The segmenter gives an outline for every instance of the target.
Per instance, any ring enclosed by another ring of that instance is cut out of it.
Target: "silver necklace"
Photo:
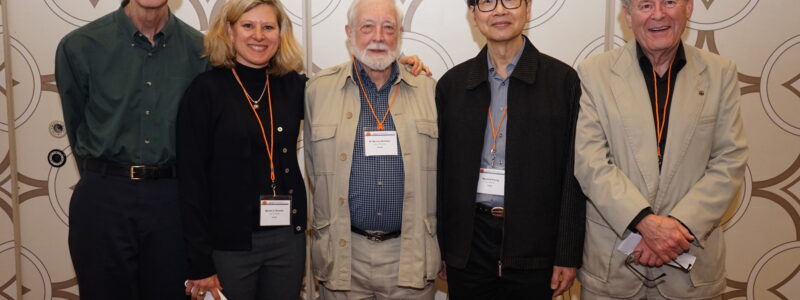
[[[253,107],[256,109],[260,108],[259,107],[258,103],[261,101],[265,93],[267,87],[267,83],[265,81],[265,84],[261,94],[257,100],[253,100],[252,96],[251,98],[248,92],[247,98],[253,103]],[[246,90],[245,93],[247,93]]]

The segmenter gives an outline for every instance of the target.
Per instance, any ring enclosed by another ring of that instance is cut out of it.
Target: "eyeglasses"
[[[654,287],[659,284],[658,280],[666,276],[666,273],[662,273],[654,278],[651,278],[641,272],[635,268],[634,264],[638,264],[638,262],[641,256],[641,251],[635,251],[626,257],[625,263],[626,267],[640,277],[643,281],[644,285],[650,288]],[[675,260],[671,260],[675,265],[667,264],[668,266],[676,268],[686,273],[690,272],[693,266],[693,265],[684,266]]]
[[[635,251],[626,257],[625,264],[627,268],[636,274],[639,278],[643,280],[644,285],[649,288],[652,288],[658,285],[658,280],[666,276],[666,273],[662,273],[654,278],[651,278],[644,274],[633,265],[638,263],[637,262],[641,256],[641,251]]]
[[[497,6],[498,2],[502,2],[503,7],[507,9],[516,9],[520,7],[522,3],[528,0],[474,0],[472,3],[482,12],[490,12],[495,10]]]

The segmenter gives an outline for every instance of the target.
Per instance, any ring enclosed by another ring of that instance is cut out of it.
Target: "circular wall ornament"
[[[15,117],[15,125],[17,129],[24,124],[33,114],[37,107],[41,98],[42,86],[40,71],[38,66],[31,52],[21,43],[11,36],[10,43],[12,50],[12,60],[24,63],[24,67],[18,67],[14,69],[14,78],[12,81],[14,85],[16,111],[22,113],[17,113]],[[0,131],[7,132],[9,128],[4,105],[3,112],[0,116]],[[0,96],[5,98],[5,90],[9,88],[5,86],[5,79],[0,82],[1,91]],[[5,33],[4,28],[0,25],[0,33]]]
[[[547,22],[560,11],[566,1],[567,0],[550,0],[546,1],[539,1],[536,5],[533,12],[534,16],[531,20],[529,20],[526,28],[529,29],[537,27]],[[542,11],[542,14],[534,14],[538,11]],[[543,7],[547,7],[543,9]]]
[[[47,157],[48,161],[48,162],[52,167],[59,168],[63,166],[66,162],[67,161],[67,157],[65,153],[61,150],[59,149],[54,149],[49,152]]]
[[[50,123],[48,127],[51,135],[52,136],[56,138],[61,138],[65,136],[66,134],[66,130],[64,122],[60,120],[55,120]]]
[[[710,16],[709,20],[703,20],[703,7],[705,11],[712,12],[712,7],[728,8],[733,6],[738,1],[724,1],[726,3],[713,6],[714,3],[722,3],[723,1],[719,0],[703,0],[695,2],[692,20],[689,21],[688,27],[695,30],[712,31],[726,28],[737,23],[746,17],[753,9],[757,4],[759,0],[748,0],[742,5],[740,9],[734,11],[732,15],[729,14],[721,16],[714,15]],[[739,2],[744,2],[740,0]]]
[[[784,97],[778,97],[774,99],[769,94],[778,94],[778,89],[785,89],[800,99],[800,92],[797,92],[800,87],[800,73],[791,80],[793,74],[786,74],[786,72],[797,72],[797,66],[788,62],[784,63],[778,62],[792,50],[794,55],[798,55],[798,49],[791,49],[800,44],[800,34],[788,40],[782,44],[771,54],[764,67],[761,74],[760,95],[762,104],[770,119],[778,126],[785,131],[794,135],[800,136],[800,123],[793,125],[793,119],[796,120],[796,110],[792,109],[775,109],[777,104],[789,105],[796,104],[796,100],[785,103],[772,103]],[[775,74],[788,76],[786,78],[775,76]],[[771,82],[775,83],[777,80],[777,86],[771,86]],[[787,59],[789,62],[793,59]],[[776,72],[780,70],[785,72]]]

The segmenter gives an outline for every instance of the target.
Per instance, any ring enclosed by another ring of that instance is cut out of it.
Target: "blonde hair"
[[[220,11],[214,18],[207,34],[204,39],[204,55],[213,66],[231,68],[235,67],[236,52],[230,41],[228,28],[238,21],[243,14],[260,5],[269,5],[275,9],[280,29],[280,45],[276,53],[269,61],[270,72],[276,75],[284,75],[292,71],[303,72],[303,52],[293,33],[291,21],[281,3],[277,0],[231,0],[224,4]]]

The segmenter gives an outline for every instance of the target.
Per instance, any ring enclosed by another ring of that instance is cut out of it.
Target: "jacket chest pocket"
[[[311,125],[311,141],[310,145],[312,153],[311,157],[313,161],[315,174],[333,174],[335,167],[335,160],[340,159],[343,154],[345,159],[351,155],[351,153],[336,153],[336,138],[337,125]]]
[[[416,126],[418,137],[420,144],[420,148],[416,150],[421,151],[419,155],[423,160],[423,168],[426,170],[436,170],[437,164],[438,131],[437,123],[433,121],[424,121],[416,121]]]

